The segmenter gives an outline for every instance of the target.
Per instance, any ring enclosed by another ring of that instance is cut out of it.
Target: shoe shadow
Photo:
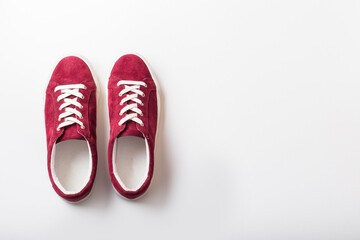
[[[170,161],[168,149],[166,145],[167,143],[164,132],[164,127],[166,124],[166,111],[165,113],[166,100],[160,86],[159,90],[160,104],[160,112],[157,132],[155,152],[154,173],[152,181],[150,186],[146,193],[141,197],[133,201],[135,202],[153,207],[157,207],[161,208],[165,206],[168,199],[171,182],[171,178]]]

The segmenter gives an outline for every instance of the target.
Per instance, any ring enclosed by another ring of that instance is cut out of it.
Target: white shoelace
[[[57,128],[57,132],[58,131],[62,128],[76,123],[80,125],[83,130],[85,127],[83,123],[79,120],[76,118],[71,116],[71,115],[75,115],[79,117],[80,119],[84,119],[81,113],[75,108],[76,107],[77,107],[81,109],[84,107],[76,100],[79,98],[83,99],[84,95],[78,91],[80,90],[78,89],[86,89],[86,86],[83,84],[73,84],[71,85],[61,85],[56,87],[54,91],[55,92],[59,90],[61,90],[62,95],[61,93],[57,99],[58,102],[64,99],[64,103],[59,107],[59,110],[61,110],[65,107],[65,111],[59,115],[58,121],[62,121],[60,120],[64,118],[64,121],[59,124]],[[76,106],[73,108],[68,107],[72,105]],[[70,99],[71,96],[75,96],[75,98]]]
[[[121,100],[120,105],[123,105],[124,103],[128,103],[131,101],[135,102],[131,104],[128,104],[120,110],[120,115],[122,115],[128,111],[133,111],[134,113],[127,114],[119,121],[119,125],[121,125],[125,123],[130,120],[134,121],[142,126],[144,126],[143,122],[139,117],[138,119],[138,114],[142,116],[144,116],[143,115],[142,111],[138,108],[138,104],[143,105],[142,101],[138,98],[138,94],[139,95],[143,97],[146,95],[140,90],[140,86],[142,86],[147,87],[146,83],[141,81],[124,80],[120,80],[117,84],[117,86],[124,85],[125,85],[125,88],[119,93],[119,97],[127,93],[126,97]],[[128,92],[132,92],[134,94],[129,95]]]

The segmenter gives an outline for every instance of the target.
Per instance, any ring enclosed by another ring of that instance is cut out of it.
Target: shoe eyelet
[[[144,124],[143,123],[139,125],[141,125],[143,128]]]
[[[144,87],[147,88],[147,84],[145,83]]]
[[[82,124],[81,129],[85,129],[85,126],[83,125]]]
[[[55,129],[58,131],[60,131],[60,128]]]
[[[81,119],[83,119],[83,116],[78,117]]]
[[[143,93],[140,95],[143,97],[146,95]]]
[[[58,110],[61,111],[61,108],[59,106]]]
[[[84,95],[83,96],[82,94],[81,99],[84,99]]]
[[[139,114],[142,116],[143,116],[143,113]]]
[[[119,93],[120,98],[123,94]]]
[[[86,88],[88,87],[84,86],[84,90],[88,89]]]
[[[143,106],[145,105],[141,102],[140,105]]]
[[[120,122],[118,122],[118,125],[121,126]]]
[[[81,104],[79,108],[82,109],[83,109],[83,106]]]

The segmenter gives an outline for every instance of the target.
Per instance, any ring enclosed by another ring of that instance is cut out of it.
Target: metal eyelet
[[[85,126],[83,125],[82,124],[81,129],[85,129]]]
[[[143,93],[140,95],[143,97],[146,95]]]
[[[143,123],[139,125],[141,125],[143,128],[144,124]]]
[[[143,116],[143,113],[139,114],[142,116]]]
[[[60,128],[55,129],[58,131],[60,131]]]
[[[145,83],[144,87],[147,88],[147,84]]]
[[[140,105],[143,106],[145,105],[141,102]]]
[[[121,126],[120,122],[118,122],[118,125]]]
[[[118,95],[121,97],[123,94],[119,93]]]
[[[83,106],[81,104],[79,108],[82,109],[83,109]]]
[[[78,117],[81,119],[83,119],[83,116]]]
[[[83,96],[82,94],[81,99],[84,99],[84,95]]]
[[[85,85],[84,87],[85,91],[87,88]]]

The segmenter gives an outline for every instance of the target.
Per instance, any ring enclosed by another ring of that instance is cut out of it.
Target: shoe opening
[[[148,146],[147,141],[143,138],[138,137],[134,136],[125,136],[116,139],[114,144],[113,155],[113,162],[114,174],[116,178],[124,190],[129,191],[135,191],[139,189],[144,183],[147,178],[149,170],[149,159]]]
[[[80,192],[86,185],[90,179],[92,167],[92,157],[90,147],[87,141],[71,139],[54,144],[52,153],[51,166],[51,170],[54,181],[58,188],[66,194],[75,194]]]

